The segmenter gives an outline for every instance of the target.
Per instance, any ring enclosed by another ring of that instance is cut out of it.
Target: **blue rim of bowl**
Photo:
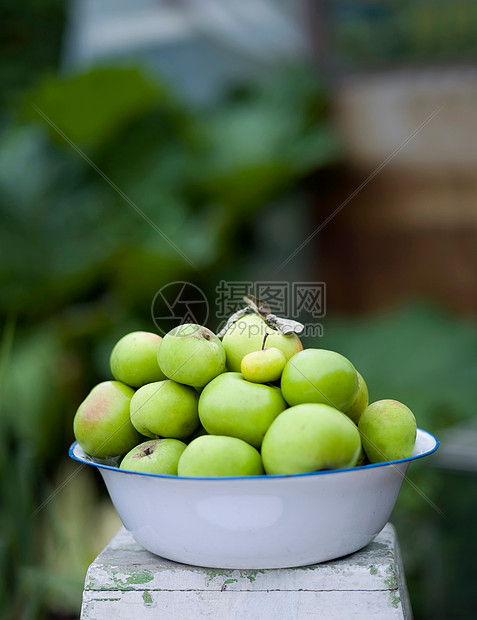
[[[430,455],[438,449],[439,445],[439,440],[431,433],[422,429],[416,429],[419,431],[426,434],[434,439],[435,443],[432,449],[417,455],[402,459],[373,464],[370,464],[348,468],[289,474],[273,474],[236,476],[210,477],[203,477],[181,476],[165,474],[160,474],[122,469],[118,467],[96,462],[90,458],[81,458],[74,454],[75,447],[79,445],[77,441],[74,441],[69,448],[69,454],[70,458],[83,464],[102,469],[129,474],[166,479],[179,480],[196,480],[213,481],[236,480],[251,480],[276,479],[319,476],[374,469],[375,468],[395,466],[399,464],[411,462]]]

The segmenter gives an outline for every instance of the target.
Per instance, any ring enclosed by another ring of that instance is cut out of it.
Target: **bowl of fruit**
[[[439,443],[433,435],[418,428],[411,409],[393,399],[369,403],[367,384],[350,361],[337,352],[314,348],[304,349],[296,333],[256,311],[250,311],[229,322],[221,339],[205,327],[191,323],[178,326],[162,337],[150,332],[133,332],[123,337],[114,347],[110,360],[113,379],[97,385],[80,405],[74,419],[75,440],[69,455],[83,465],[98,468],[124,526],[145,549],[176,562],[215,568],[261,569],[303,566],[337,558],[363,548],[382,530],[391,513],[410,462],[435,452]]]

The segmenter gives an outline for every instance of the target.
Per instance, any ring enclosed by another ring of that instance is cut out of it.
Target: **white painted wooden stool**
[[[185,620],[204,618],[223,620],[284,620],[313,618],[346,620],[350,619],[377,620],[412,619],[412,614],[395,529],[388,523],[375,540],[362,550],[340,559],[301,568],[262,570],[224,570],[200,568],[172,562],[151,554],[138,545],[123,527],[90,566],[86,576],[81,620],[140,620],[144,619]]]

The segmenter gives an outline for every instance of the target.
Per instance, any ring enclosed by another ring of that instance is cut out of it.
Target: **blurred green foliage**
[[[83,74],[45,78],[27,94],[17,116],[11,115],[0,148],[0,288],[0,311],[6,318],[3,339],[0,452],[3,507],[0,526],[5,535],[0,555],[0,606],[2,617],[40,618],[49,612],[77,613],[85,570],[98,550],[86,524],[93,521],[101,530],[101,503],[84,481],[85,472],[67,482],[66,447],[72,439],[72,419],[77,406],[95,383],[109,377],[108,360],[113,341],[131,329],[154,329],[150,313],[153,296],[162,285],[175,280],[193,281],[210,294],[223,271],[236,272],[254,214],[298,186],[317,169],[338,159],[339,145],[328,124],[326,92],[312,72],[301,66],[270,73],[258,86],[244,85],[225,95],[214,108],[194,108],[177,98],[167,87],[133,67],[100,67]],[[247,239],[247,254],[254,256],[254,240]],[[59,484],[60,492],[48,500]]]
[[[265,79],[257,89],[242,90],[214,110],[191,110],[159,86],[149,81],[137,70],[122,68],[101,68],[84,75],[61,79],[49,78],[27,97],[22,116],[32,117],[37,123],[13,125],[6,131],[0,150],[0,196],[2,215],[0,238],[4,256],[0,270],[0,283],[4,292],[0,301],[2,309],[37,316],[76,297],[82,299],[102,286],[110,295],[140,309],[151,300],[153,291],[169,280],[190,277],[191,265],[116,191],[34,110],[32,103],[66,135],[177,246],[203,274],[220,263],[232,264],[237,259],[235,236],[241,225],[247,225],[253,213],[318,168],[337,158],[338,144],[326,121],[326,97],[312,73],[297,68]]]
[[[394,64],[433,64],[453,61],[474,60],[476,54],[475,39],[477,32],[477,9],[474,0],[420,0],[416,2],[408,0],[339,0],[329,4],[332,24],[335,60],[339,65],[346,68],[381,67]]]
[[[65,15],[66,3],[62,0],[23,0],[20,4],[14,0],[3,0],[0,9],[0,75],[2,87],[0,91],[0,110],[6,106],[15,106],[25,89],[35,83],[40,72],[56,67],[59,63],[61,48],[62,31]]]

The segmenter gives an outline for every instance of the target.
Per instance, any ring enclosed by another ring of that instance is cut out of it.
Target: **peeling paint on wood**
[[[272,620],[278,617],[295,618],[307,617],[312,618],[325,617],[330,620],[347,617],[373,619],[412,619],[395,530],[389,523],[373,542],[364,549],[344,558],[320,564],[290,569],[258,570],[207,569],[176,563],[151,554],[140,547],[123,527],[88,569],[83,597],[82,620],[150,618],[179,619],[212,618]]]

